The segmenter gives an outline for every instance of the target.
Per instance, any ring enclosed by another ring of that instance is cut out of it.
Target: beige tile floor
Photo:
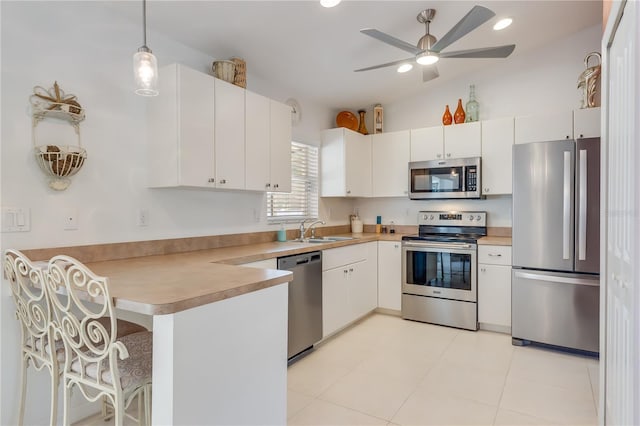
[[[288,371],[288,425],[295,425],[549,425],[597,425],[598,360],[534,347],[513,347],[509,335],[482,331],[473,332],[402,320],[397,317],[377,314],[369,317],[321,345],[312,353],[291,366]]]
[[[534,347],[513,347],[509,335],[481,331],[473,332],[403,320],[393,316],[374,314],[322,344],[313,352],[288,368],[288,425],[597,425],[598,375],[598,360]],[[83,426],[108,425],[114,422],[103,422],[97,415],[77,424]]]

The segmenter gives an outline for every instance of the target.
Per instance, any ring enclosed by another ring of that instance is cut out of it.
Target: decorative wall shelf
[[[71,183],[69,177],[75,175],[82,167],[87,157],[86,150],[82,147],[79,124],[85,119],[85,111],[76,100],[76,95],[66,95],[55,82],[51,90],[46,90],[40,86],[36,86],[30,100],[32,107],[32,141],[37,162],[43,172],[50,177],[49,187],[55,190],[65,190]],[[74,129],[77,139],[76,145],[38,145],[36,131],[39,123],[46,119],[54,119],[68,122]]]

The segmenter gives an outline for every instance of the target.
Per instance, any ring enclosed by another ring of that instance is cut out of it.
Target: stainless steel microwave
[[[481,199],[481,157],[466,158],[413,162],[409,162],[409,199]]]

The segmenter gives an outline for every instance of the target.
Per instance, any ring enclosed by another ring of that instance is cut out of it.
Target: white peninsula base
[[[187,425],[286,424],[287,384],[287,338],[288,284],[286,283],[171,314],[153,316],[154,338],[153,363],[152,425]]]

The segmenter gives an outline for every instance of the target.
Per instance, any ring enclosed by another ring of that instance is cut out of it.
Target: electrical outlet
[[[63,224],[64,230],[76,230],[78,229],[78,225],[77,210],[73,209],[69,209],[65,212],[64,217]]]
[[[137,225],[142,227],[150,225],[149,224],[149,210],[147,209],[140,209],[138,210],[137,219]]]

